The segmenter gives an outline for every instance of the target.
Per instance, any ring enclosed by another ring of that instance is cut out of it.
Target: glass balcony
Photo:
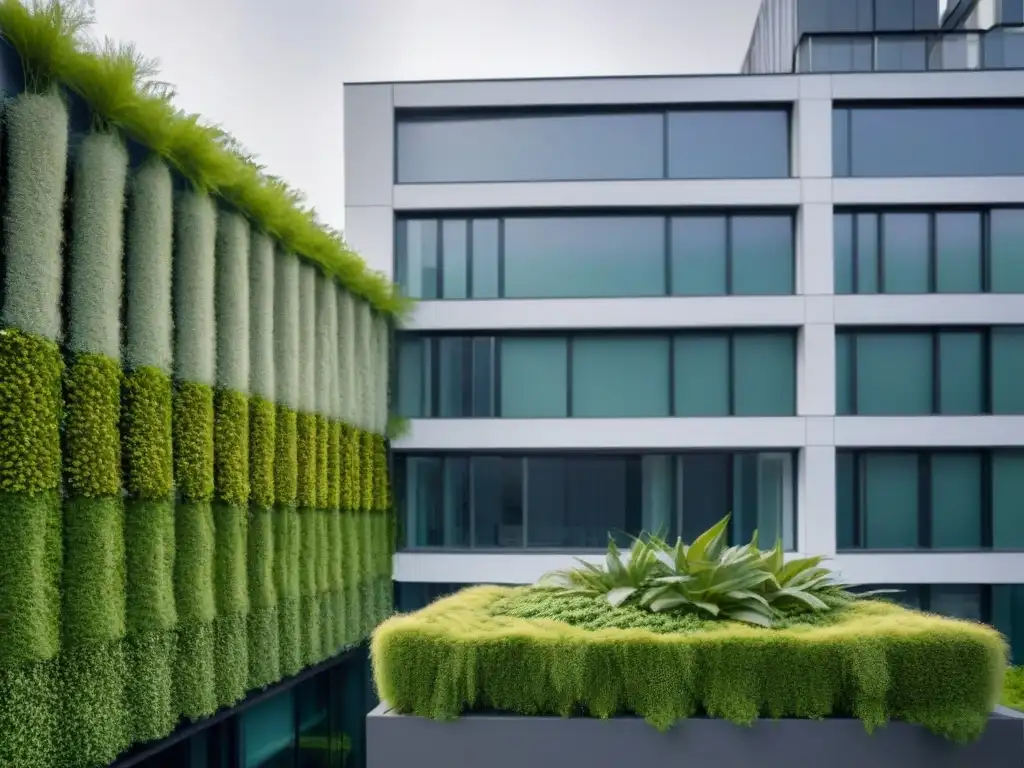
[[[960,31],[929,34],[916,33],[900,34],[813,34],[802,37],[796,53],[796,72],[803,73],[894,72],[947,71],[1024,68],[1024,27],[1007,27],[981,31]]]

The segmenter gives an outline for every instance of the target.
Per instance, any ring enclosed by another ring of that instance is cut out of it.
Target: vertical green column
[[[125,351],[127,370],[123,386],[122,409],[122,447],[125,493],[126,605],[126,649],[127,671],[125,690],[132,742],[153,741],[169,734],[178,720],[172,694],[173,665],[177,616],[174,599],[175,524],[174,519],[172,421],[172,264],[173,198],[171,174],[164,163],[152,157],[131,178],[126,228],[127,258],[126,264]]]
[[[338,308],[339,340],[339,396],[341,417],[344,425],[341,437],[340,488],[340,505],[342,513],[342,547],[343,581],[346,609],[346,622],[345,643],[350,646],[359,643],[362,637],[362,619],[363,607],[361,602],[358,511],[359,465],[358,434],[356,426],[359,416],[357,381],[355,300],[349,292],[342,290],[339,294]]]
[[[299,375],[299,264],[295,257],[284,253],[278,253],[275,263],[274,306],[274,343],[275,377],[277,399],[275,445],[274,580],[277,592],[279,623],[279,645],[281,673],[285,676],[295,675],[301,668],[299,589],[299,536],[298,515],[296,507],[298,478],[297,411],[300,396]]]
[[[216,693],[218,706],[231,706],[245,696],[249,674],[247,630],[249,603],[246,566],[249,492],[249,379],[250,375],[249,280],[249,223],[238,213],[221,210],[219,214],[216,248],[216,266],[217,386],[215,402],[215,436],[214,445],[216,502],[214,506],[215,558],[214,572],[216,617],[214,624],[216,667]]]
[[[65,549],[62,618],[62,719],[67,763],[86,765],[108,763],[129,744],[124,697],[125,661],[122,642],[125,632],[125,563],[120,426],[121,381],[120,332],[123,209],[128,155],[120,137],[103,131],[82,136],[74,155],[67,341],[70,358],[65,377],[64,535]]]
[[[250,608],[247,630],[248,644],[248,688],[263,688],[281,677],[277,591],[274,579],[275,562],[273,512],[274,499],[275,412],[274,323],[274,249],[271,240],[263,233],[253,232],[250,242],[249,300],[250,304],[250,434],[249,468],[250,476],[250,523],[248,531],[247,573]]]
[[[389,331],[386,318],[374,312],[373,321],[372,352],[374,365],[373,376],[374,407],[373,432],[374,443],[373,447],[374,517],[374,543],[376,598],[378,622],[390,615],[393,591],[391,576],[391,562],[390,515],[387,500],[387,488],[388,484],[386,450],[383,436],[387,428],[388,402],[388,345]]]
[[[340,540],[333,544],[332,531],[336,530],[340,535],[340,526],[333,525],[337,519],[337,453],[332,451],[332,441],[336,451],[338,431],[336,391],[337,375],[336,355],[337,341],[337,295],[333,280],[321,274],[316,277],[316,403],[318,416],[317,449],[318,478],[317,587],[320,604],[321,651],[324,658],[334,655],[340,644],[337,634],[336,610],[340,607],[335,597],[337,588],[341,585],[340,570],[335,580],[335,546],[340,547]]]
[[[304,666],[313,664],[320,660],[321,647],[320,609],[317,586],[317,459],[316,370],[316,270],[310,265],[301,263],[299,276],[300,304],[300,333],[299,344],[300,398],[297,422],[298,457],[298,471],[297,498],[300,539],[299,571],[300,575],[301,655]]]
[[[201,192],[187,190],[178,195],[175,215],[174,300],[176,387],[173,412],[174,459],[177,491],[176,524],[175,592],[178,621],[175,686],[177,706],[182,714],[192,720],[211,715],[216,709],[214,622],[215,612],[214,581],[215,536],[211,503],[214,495],[214,391],[216,360],[215,277],[216,210],[212,201]]]
[[[3,304],[0,313],[0,498],[3,509],[0,521],[0,643],[0,766],[47,766],[53,764],[59,730],[56,691],[56,661],[59,645],[60,584],[62,563],[61,466],[60,426],[62,361],[58,344],[61,334],[62,217],[67,153],[67,114],[60,96],[23,93],[5,105],[6,157],[7,174],[3,215]]]
[[[372,350],[372,317],[370,305],[360,300],[355,307],[355,388],[356,422],[359,432],[355,450],[358,456],[357,489],[353,498],[357,509],[358,553],[360,580],[360,600],[361,608],[360,633],[363,638],[371,632],[377,621],[373,563],[372,516],[371,511],[373,482],[372,477],[373,467],[371,435],[369,431],[373,426],[374,394],[372,390],[372,373],[374,369]]]

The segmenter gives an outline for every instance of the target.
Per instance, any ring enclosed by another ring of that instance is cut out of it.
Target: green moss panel
[[[280,669],[283,676],[293,675],[301,669],[300,619],[299,602],[299,514],[296,508],[298,467],[297,454],[297,414],[286,406],[278,405],[276,411],[275,456],[274,472],[275,478],[275,507],[273,517],[274,563],[274,578],[278,604]]]
[[[345,424],[342,433],[342,460],[340,488],[342,515],[343,584],[346,613],[346,645],[357,644],[362,635],[362,617],[361,586],[362,574],[360,563],[358,492],[360,486],[359,469],[358,431],[355,427]]]
[[[359,458],[359,489],[358,500],[360,580],[361,630],[363,636],[369,635],[379,619],[377,612],[376,584],[374,574],[375,561],[374,522],[375,514],[372,508],[374,487],[373,474],[374,465],[373,448],[373,436],[368,432],[359,429],[357,447]]]
[[[216,504],[214,508],[215,553],[214,564],[216,617],[214,623],[216,693],[219,706],[231,706],[243,697],[247,687],[249,672],[247,628],[248,601],[247,571],[249,477],[249,402],[246,396],[236,391],[219,389],[215,397],[214,459]]]
[[[305,666],[320,660],[321,648],[320,608],[316,577],[317,563],[317,515],[316,511],[317,495],[317,417],[311,414],[301,413],[297,417],[297,488],[299,551],[300,623],[300,635],[301,659]]]
[[[122,386],[122,414],[121,435],[125,490],[126,620],[125,652],[127,671],[125,687],[131,742],[152,741],[166,736],[177,725],[178,713],[173,693],[177,614],[174,595],[175,530],[173,445],[172,440],[173,389],[171,377],[172,353],[172,278],[173,196],[170,170],[159,159],[149,158],[129,178],[125,228],[125,354],[127,370]]]
[[[120,365],[102,354],[80,354],[68,365],[65,381],[65,463],[64,553],[61,657],[62,705],[61,714],[66,756],[87,765],[108,763],[131,742],[123,689],[126,672],[124,649],[126,592],[125,587],[124,510],[121,495],[120,418]]]
[[[338,296],[339,356],[338,364],[339,372],[339,384],[340,418],[348,425],[357,426],[358,412],[356,392],[356,346],[355,301],[351,294],[346,291],[340,291]]]
[[[249,670],[248,688],[262,688],[280,679],[279,623],[274,569],[276,557],[274,542],[274,467],[276,419],[273,403],[254,395],[249,402],[250,436],[249,464],[250,484],[250,522],[248,532],[247,579],[250,606],[247,633]]]
[[[215,648],[213,623],[215,614],[214,571],[215,534],[211,503],[214,489],[214,395],[212,387],[194,382],[180,382],[175,393],[173,418],[175,477],[179,498],[176,511],[175,594],[178,617],[177,648],[175,667],[175,699],[180,712],[189,719],[198,719],[212,714],[217,707],[215,684]]]

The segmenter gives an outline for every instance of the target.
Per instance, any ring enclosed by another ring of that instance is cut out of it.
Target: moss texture
[[[528,588],[476,587],[436,602],[420,612],[391,618],[375,631],[372,646],[374,673],[380,695],[399,710],[446,720],[475,707],[527,714],[608,716],[633,711],[660,729],[700,712],[746,725],[759,716],[817,718],[838,714],[861,718],[869,730],[891,720],[907,720],[959,741],[979,736],[1002,686],[1006,649],[1002,637],[989,627],[912,612],[882,601],[862,600],[843,610],[773,629],[680,616],[669,630],[649,627],[651,613],[632,607],[613,609],[603,600]]]

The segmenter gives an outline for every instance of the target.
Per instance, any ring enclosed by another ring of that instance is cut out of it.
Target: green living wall
[[[6,93],[2,104],[0,349],[0,766],[104,766],[133,744],[162,738],[184,720],[202,719],[260,689],[357,644],[390,612],[391,524],[385,441],[389,328],[403,307],[384,280],[371,272],[279,182],[264,177],[225,135],[173,110],[166,95],[141,80],[142,63],[131,49],[90,50],[79,40],[84,15],[73,6],[54,2],[27,8],[14,0],[0,0],[0,32],[24,65],[24,88]]]

